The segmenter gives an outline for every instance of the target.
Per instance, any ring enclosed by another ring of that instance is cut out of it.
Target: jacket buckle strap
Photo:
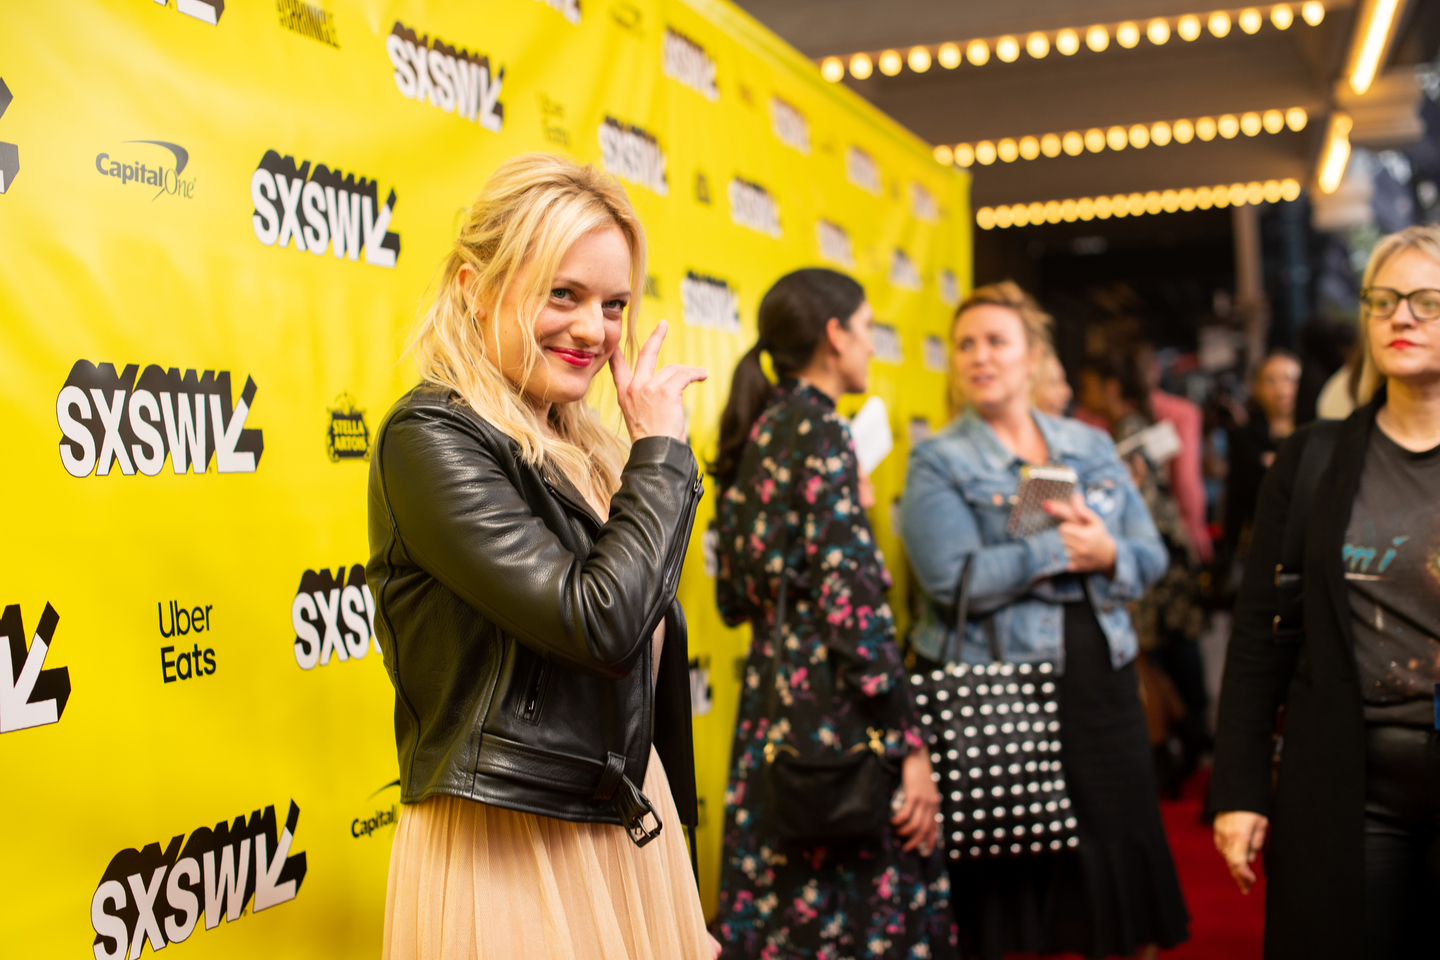
[[[626,759],[624,755],[611,751],[608,755],[602,775],[594,794],[590,798],[592,802],[602,802],[611,800],[620,782],[624,777],[624,770]]]
[[[663,824],[651,802],[624,774],[626,756],[613,752],[608,753],[606,763],[599,784],[590,799],[594,802],[609,802],[613,804],[633,842],[641,848],[660,834]],[[647,815],[655,821],[653,829],[647,828],[644,821]]]

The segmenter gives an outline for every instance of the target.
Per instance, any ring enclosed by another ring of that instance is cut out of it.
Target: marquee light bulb
[[[1048,133],[1040,138],[1039,145],[1041,153],[1048,158],[1053,158],[1058,156],[1062,151],[1062,142],[1060,137],[1053,133]]]
[[[1028,35],[1026,42],[1026,51],[1032,58],[1043,59],[1048,55],[1050,48],[1049,39],[1045,33],[1037,31]]]
[[[1240,130],[1240,122],[1236,116],[1229,114],[1225,114],[1218,118],[1217,123],[1217,129],[1221,137],[1225,139],[1232,139],[1237,136]]]
[[[1086,149],[1093,153],[1099,153],[1105,149],[1107,141],[1105,132],[1097,128],[1092,128],[1087,130],[1084,136],[1084,141]]]
[[[1217,126],[1215,120],[1210,117],[1201,117],[1195,123],[1195,132],[1197,137],[1202,141],[1208,141],[1213,140],[1217,132]]]
[[[1015,37],[1007,35],[999,38],[996,42],[995,53],[1002,62],[1011,63],[1018,59],[1020,50],[1018,42]]]
[[[1039,141],[1034,136],[1026,136],[1021,138],[1018,144],[1020,156],[1027,160],[1032,160],[1037,158],[1040,154],[1041,150]]]
[[[821,69],[822,77],[829,82],[834,83],[839,81],[844,77],[845,69],[843,62],[837,57],[832,56],[827,58],[822,62]]]
[[[1010,138],[1005,138],[996,143],[996,152],[999,159],[1006,163],[1012,162],[1018,158],[1019,154],[1018,145],[1014,139]]]
[[[1107,130],[1105,135],[1108,146],[1115,151],[1121,151],[1125,149],[1129,142],[1128,132],[1123,126],[1113,126]]]
[[[1289,4],[1279,4],[1272,8],[1271,15],[1271,23],[1279,30],[1285,31],[1293,24],[1294,16]]]
[[[1247,112],[1240,117],[1239,124],[1240,130],[1248,137],[1253,137],[1259,134],[1263,128],[1263,122],[1261,117],[1258,113],[1252,112]]]
[[[1210,15],[1208,22],[1208,27],[1210,31],[1215,37],[1220,38],[1227,36],[1231,28],[1231,20],[1229,14],[1224,11],[1216,11]]]
[[[1055,47],[1063,56],[1072,56],[1078,51],[1080,43],[1078,35],[1075,30],[1067,28],[1060,31],[1057,35],[1055,41]]]
[[[957,165],[963,168],[969,168],[975,162],[976,156],[975,150],[969,143],[959,143],[954,148],[954,158]]]
[[[1301,16],[1308,25],[1312,26],[1317,26],[1323,21],[1325,14],[1325,6],[1318,0],[1308,0],[1301,6]]]
[[[1252,35],[1258,32],[1263,22],[1262,16],[1259,10],[1253,7],[1242,10],[1238,17],[1239,26],[1244,33]]]
[[[1078,131],[1071,131],[1064,134],[1062,141],[1062,148],[1065,153],[1070,156],[1078,156],[1085,148],[1085,138]]]
[[[1172,131],[1175,141],[1182,144],[1187,144],[1194,138],[1196,131],[1195,126],[1189,119],[1179,119],[1173,124]]]
[[[948,70],[957,68],[962,63],[962,55],[959,46],[954,43],[945,43],[939,48],[937,58],[941,66]]]
[[[1301,130],[1306,126],[1308,119],[1308,114],[1302,107],[1293,107],[1286,111],[1285,118],[1286,125],[1293,131],[1297,132]]]
[[[1184,41],[1191,42],[1198,38],[1202,29],[1200,21],[1194,14],[1182,16],[1177,24],[1177,32]]]
[[[1281,111],[1274,109],[1265,111],[1262,117],[1262,123],[1264,128],[1268,133],[1275,134],[1280,132],[1285,127],[1285,120],[1284,115]]]
[[[953,164],[955,159],[953,149],[947,145],[942,144],[934,147],[933,152],[934,157],[937,162],[944,166],[949,166]]]
[[[990,49],[986,41],[979,39],[968,42],[966,49],[966,57],[970,63],[976,66],[981,66],[988,62],[990,55]]]
[[[1150,128],[1149,135],[1151,142],[1158,146],[1164,146],[1169,144],[1172,138],[1172,129],[1170,125],[1164,121],[1155,122]]]
[[[975,158],[980,164],[988,166],[995,162],[997,155],[996,147],[994,143],[988,140],[977,143],[975,147]]]
[[[1142,149],[1148,145],[1150,140],[1149,128],[1143,124],[1136,124],[1131,126],[1128,132],[1129,144],[1136,149]]]
[[[879,57],[879,69],[886,76],[895,76],[900,73],[903,63],[900,54],[894,50],[884,50]]]
[[[1127,21],[1120,24],[1116,29],[1116,40],[1123,48],[1132,49],[1139,43],[1140,33],[1138,25],[1132,21]]]
[[[907,62],[913,72],[924,73],[930,68],[932,61],[928,48],[921,46],[916,46],[909,51]]]
[[[864,53],[857,53],[851,57],[849,66],[851,75],[857,79],[862,80],[869,78],[873,71],[873,63],[868,55]]]
[[[1283,200],[1288,201],[1294,201],[1300,196],[1301,190],[1301,185],[1291,177],[1281,181],[1281,195]]]
[[[1170,37],[1170,28],[1168,22],[1163,18],[1154,18],[1148,23],[1146,33],[1151,43],[1157,45],[1165,45]]]
[[[1086,45],[1094,52],[1102,52],[1109,46],[1109,31],[1102,25],[1093,25],[1086,32]]]

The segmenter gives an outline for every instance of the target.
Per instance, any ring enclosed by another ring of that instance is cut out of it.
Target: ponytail
[[[836,319],[848,329],[849,320],[865,301],[864,288],[850,276],[824,268],[805,268],[785,275],[770,288],[759,305],[758,316],[759,340],[736,364],[729,397],[721,418],[718,456],[709,468],[724,490],[736,482],[743,454],[755,422],[775,398],[775,390],[761,366],[760,354],[769,351],[776,375],[783,378],[796,375],[810,363],[823,340],[829,319]]]

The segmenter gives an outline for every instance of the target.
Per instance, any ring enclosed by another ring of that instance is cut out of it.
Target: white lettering
[[[129,934],[125,921],[121,918],[105,911],[105,902],[113,902],[117,910],[123,910],[128,904],[124,886],[115,880],[109,880],[100,884],[93,895],[91,909],[92,926],[100,938],[114,940],[117,945],[111,950],[106,950],[101,942],[95,942],[93,952],[97,960],[121,960],[125,957]]]
[[[322,643],[321,638],[313,623],[319,619],[319,612],[310,595],[302,592],[296,595],[292,604],[292,626],[297,638],[294,644],[294,651],[297,664],[304,670],[311,670],[318,664]]]
[[[252,175],[250,188],[252,204],[256,212],[252,217],[252,226],[257,240],[266,246],[273,246],[276,242],[279,229],[279,217],[272,201],[279,198],[274,177],[268,170],[259,167]]]
[[[878,164],[872,156],[858,147],[851,145],[846,148],[845,161],[847,180],[852,184],[878,197],[882,191],[882,175]]]
[[[393,33],[386,36],[386,49],[394,69],[393,78],[399,91],[408,99],[415,99],[417,84],[416,77],[406,47],[406,41],[401,37]]]
[[[680,296],[682,303],[682,318],[686,325],[732,333],[741,331],[738,313],[738,294],[723,281],[689,273],[680,281]]]
[[[282,212],[277,245],[282,248],[293,244],[297,249],[306,250],[303,236],[301,233],[297,216],[297,207],[304,183],[299,177],[289,178],[277,173],[274,178],[279,191]]]
[[[96,453],[93,436],[87,428],[72,417],[69,410],[73,406],[79,406],[82,419],[89,419],[92,415],[88,398],[80,387],[72,385],[62,388],[57,398],[56,413],[58,424],[65,439],[59,446],[62,464],[70,475],[78,478],[88,476],[94,468],[96,461]],[[79,445],[82,454],[77,458],[71,447],[71,443]]]
[[[598,129],[599,142],[605,169],[618,178],[642,185],[660,196],[668,196],[668,182],[666,172],[667,160],[654,137],[637,127],[622,124],[613,118],[607,116]]]
[[[113,394],[113,403],[107,406],[102,390],[92,388],[90,392],[96,404],[96,411],[102,423],[104,431],[101,448],[99,454],[96,475],[101,476],[108,475],[112,460],[118,461],[123,475],[133,475],[135,471],[119,432],[124,405],[125,390],[115,390]]]
[[[153,951],[159,951],[165,947],[166,943],[154,914],[154,902],[160,891],[161,883],[166,870],[163,865],[154,870],[150,883],[146,885],[141,874],[132,874],[127,879],[131,891],[134,896],[137,913],[128,960],[138,960],[148,936]]]
[[[732,222],[778,239],[782,234],[778,206],[774,198],[763,187],[736,177],[729,182],[728,190]]]
[[[345,645],[351,657],[361,660],[368,652],[370,637],[366,615],[366,601],[360,590],[354,586],[346,586],[341,593],[341,613],[348,629],[344,634]]]
[[[323,591],[314,591],[313,595],[325,627],[319,661],[320,665],[328,665],[332,650],[342,663],[350,659],[337,624],[340,595],[340,589],[332,589],[327,596]]]
[[[665,76],[674,79],[712,101],[719,101],[718,87],[716,82],[717,68],[716,62],[706,54],[703,48],[679,33],[667,28],[663,40],[663,56],[662,69]]]
[[[826,260],[848,269],[854,270],[854,259],[853,244],[849,235],[841,226],[821,218],[816,225],[817,239],[821,257]]]
[[[220,907],[223,898],[227,922],[239,919],[243,904],[242,900],[248,879],[251,840],[245,837],[240,844],[238,875],[236,865],[234,844],[228,844],[221,850],[220,873],[216,876],[214,851],[207,851],[203,853],[205,908],[205,926],[207,930],[216,928],[220,921]]]
[[[254,911],[258,912],[294,899],[297,891],[294,879],[280,883],[279,876],[284,867],[293,839],[289,827],[283,827],[279,837],[274,858],[267,863],[267,839],[263,833],[257,836],[255,853],[256,867],[256,888],[254,892]]]
[[[772,130],[777,138],[784,144],[806,156],[810,155],[811,151],[810,127],[807,119],[797,108],[778,97],[772,96],[769,103],[772,123]]]
[[[396,251],[381,246],[391,219],[392,208],[389,202],[379,208],[372,221],[372,200],[367,194],[361,197],[362,216],[361,223],[364,229],[364,255],[366,263],[393,269],[396,263]]]
[[[200,882],[201,874],[199,863],[192,857],[185,857],[177,862],[170,872],[166,887],[166,900],[172,909],[184,915],[184,921],[177,923],[175,914],[168,915],[164,922],[164,929],[171,943],[184,942],[195,928],[200,913],[199,901],[195,894],[180,884],[181,877],[186,877],[192,885]]]
[[[147,390],[136,390],[131,396],[128,404],[130,428],[141,443],[132,444],[130,448],[137,468],[143,476],[156,476],[163,466],[165,455],[164,439],[152,422],[160,423],[160,410],[154,394]],[[142,444],[154,453],[148,455],[142,452]],[[141,412],[149,412],[148,420]]]
[[[302,193],[302,211],[306,224],[302,229],[302,235],[305,245],[312,254],[319,256],[325,254],[329,239],[329,233],[325,207],[327,200],[325,189],[316,181],[311,180],[304,185]]]
[[[235,448],[240,439],[249,408],[243,397],[236,402],[229,426],[224,425],[219,394],[209,394],[211,415],[215,438],[215,449],[217,473],[253,473],[257,469],[253,452],[237,453]]]

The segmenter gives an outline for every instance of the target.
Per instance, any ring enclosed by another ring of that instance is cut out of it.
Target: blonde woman
[[[368,580],[375,592],[377,633],[396,694],[395,724],[403,803],[390,863],[383,955],[388,960],[416,958],[712,958],[717,948],[706,931],[683,831],[696,822],[685,621],[673,596],[701,488],[697,462],[684,440],[683,389],[706,375],[702,368],[674,365],[655,370],[664,322],[629,361],[646,262],[644,232],[621,187],[593,169],[553,156],[527,155],[503,163],[468,210],[443,269],[438,294],[412,338],[422,382],[397,402],[378,429],[370,475]],[[585,402],[596,374],[608,363],[630,440],[628,446],[601,425]]]
[[[1250,554],[1239,594],[1221,694],[1210,799],[1217,847],[1243,892],[1256,881],[1254,861],[1268,839],[1265,952],[1266,958],[1408,958],[1435,955],[1435,908],[1440,899],[1440,741],[1436,694],[1440,687],[1440,227],[1429,224],[1383,238],[1375,247],[1362,281],[1360,331],[1363,354],[1357,408],[1345,421],[1307,425],[1285,442],[1260,487]],[[1304,577],[1300,611],[1282,604],[1276,569]],[[1292,513],[1303,542],[1303,561],[1296,570],[1285,551]],[[1278,770],[1272,764],[1281,705],[1284,735]]]

